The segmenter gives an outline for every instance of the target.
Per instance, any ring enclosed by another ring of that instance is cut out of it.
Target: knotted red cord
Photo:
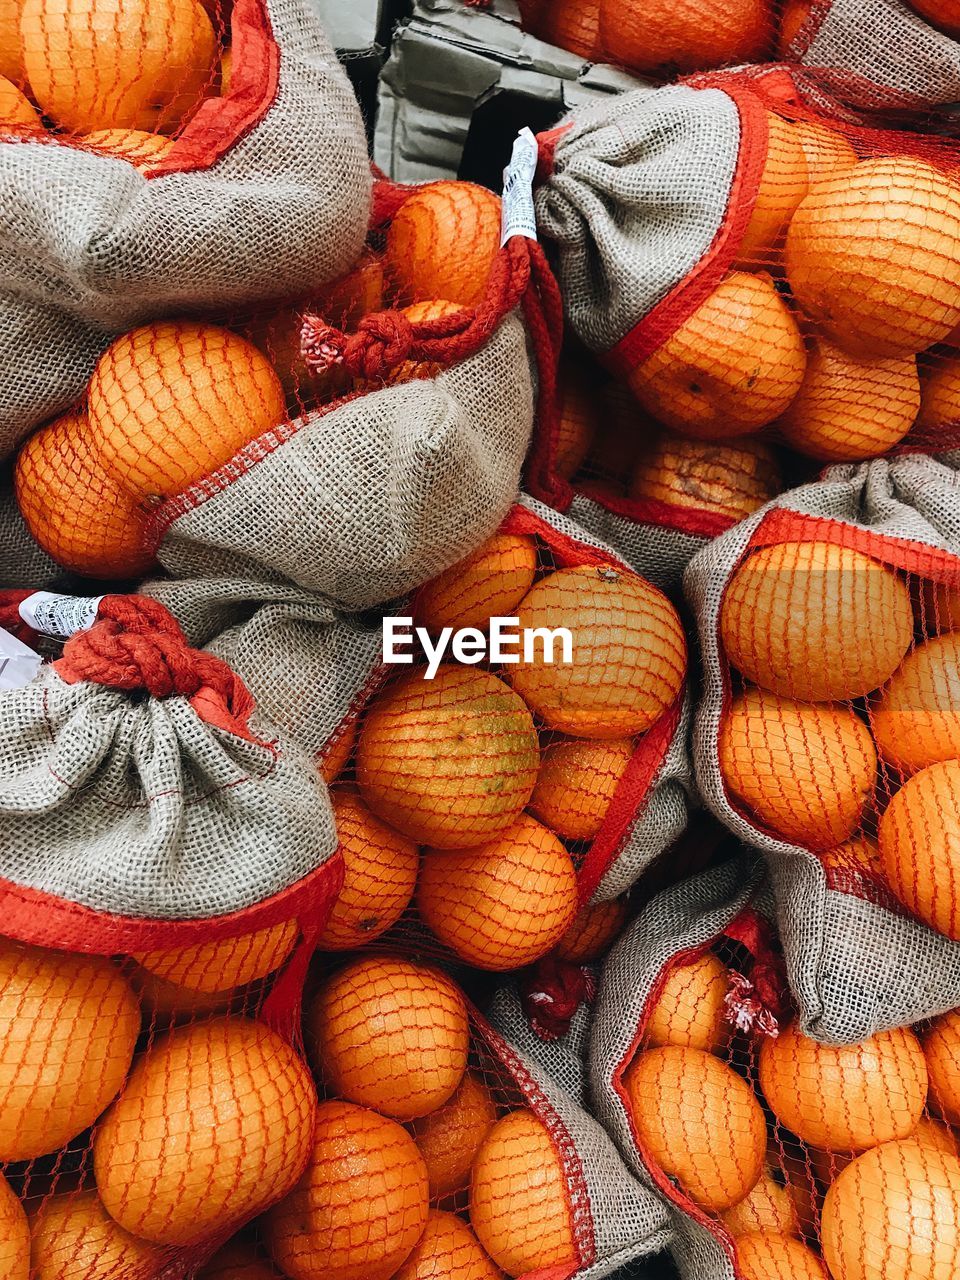
[[[542,959],[523,976],[520,983],[521,1005],[531,1027],[542,1040],[549,1042],[559,1039],[568,1032],[573,1019],[582,1004],[592,1002],[596,994],[596,981],[589,969],[548,956]]]
[[[752,908],[747,908],[726,931],[728,938],[744,946],[750,954],[752,962],[748,977],[733,971],[730,975],[730,987],[725,998],[725,1015],[728,1022],[744,1033],[756,1032],[774,1039],[790,1012],[790,999],[783,958],[773,926]]]
[[[34,592],[33,591],[8,589],[0,592],[0,629],[4,630],[13,635],[24,643],[31,644],[36,636],[35,631],[24,621],[19,612],[19,605]]]

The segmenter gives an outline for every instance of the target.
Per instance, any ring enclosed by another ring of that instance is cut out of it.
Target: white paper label
[[[514,236],[523,236],[533,240],[538,240],[533,193],[533,185],[538,159],[538,148],[535,136],[529,128],[525,126],[516,138],[510,162],[504,172],[502,203],[502,223],[501,246]]]
[[[10,690],[19,688],[31,682],[39,672],[42,664],[41,656],[7,631],[0,629],[0,690]]]
[[[19,606],[20,617],[33,629],[52,638],[65,640],[80,631],[89,629],[96,621],[98,608],[104,597],[85,597],[71,596],[48,592],[36,592],[26,598]]]

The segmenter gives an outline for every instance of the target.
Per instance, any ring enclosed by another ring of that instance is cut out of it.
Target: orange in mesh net
[[[871,708],[870,723],[879,750],[883,758],[905,775],[942,761],[960,758],[960,635],[952,633],[929,639],[917,645],[905,658]]]
[[[746,265],[766,259],[777,246],[798,205],[807,194],[809,178],[804,140],[796,127],[773,112],[766,112],[768,136],[764,167],[757,187],[751,216],[738,248],[737,264]]]
[[[798,1238],[801,1234],[800,1217],[795,1199],[789,1188],[776,1181],[767,1164],[759,1180],[747,1196],[720,1216],[726,1230],[734,1237],[743,1237],[761,1233]],[[741,1246],[738,1239],[738,1261]]]
[[[522,600],[517,610],[521,630],[568,628],[572,636],[573,662],[547,662],[541,647],[530,661],[523,659],[510,669],[511,684],[551,728],[577,736],[606,739],[646,731],[674,704],[682,688],[686,670],[686,643],[678,615],[664,594],[641,578],[612,568],[584,565],[557,570],[539,581]]]
[[[435,633],[447,625],[456,629],[470,627],[486,628],[490,618],[496,616],[510,617],[533,583],[537,568],[537,550],[534,540],[526,535],[501,531],[486,541],[473,554],[438,576],[419,591],[416,604],[417,621]]]
[[[508,970],[531,963],[551,949],[561,938],[574,919],[578,903],[577,877],[572,858],[558,837],[531,817],[522,813],[516,824],[490,843],[469,850],[426,850],[416,897],[419,914],[435,935],[462,959],[484,970]]]
[[[345,950],[360,946],[384,933],[400,918],[413,896],[419,865],[418,846],[374,817],[353,787],[341,786],[334,789],[331,796],[344,868],[343,885],[318,942],[320,950]]]
[[[490,1091],[480,1076],[468,1069],[454,1095],[442,1106],[412,1123],[411,1132],[427,1167],[431,1200],[437,1200],[464,1190],[468,1184],[471,1167],[482,1142],[497,1119],[497,1109]]]
[[[428,1184],[423,1160],[408,1133],[394,1121],[347,1102],[329,1101],[320,1103],[308,1166],[294,1191],[268,1214],[265,1225],[271,1255],[290,1280],[390,1280],[422,1236],[428,1217]]]
[[[893,797],[881,818],[878,831],[880,860],[890,887],[899,900],[931,927],[955,940],[960,940],[960,760],[949,760],[930,766],[911,777]]]
[[[879,687],[895,672],[911,644],[914,624],[910,593],[904,581],[884,565],[856,550],[829,542],[783,542],[754,550],[735,572],[726,588],[720,619],[721,639],[729,660],[746,677],[766,690],[810,702],[855,699]]]
[[[553,954],[559,959],[582,965],[595,962],[605,955],[621,932],[629,914],[629,905],[625,897],[599,902],[582,908],[567,931],[553,949]]]
[[[921,1035],[930,1083],[930,1103],[937,1113],[951,1125],[960,1125],[960,1010],[954,1010],[935,1019]]]
[[[218,1252],[215,1256],[198,1274],[198,1280],[282,1280],[279,1273],[253,1246],[237,1243],[232,1243]]]
[[[440,667],[433,681],[427,681],[418,669],[393,682],[370,707],[361,726],[357,750],[357,778],[363,798],[378,817],[420,843],[453,848],[482,843],[508,828],[517,818],[532,794],[539,760],[538,740],[531,715],[523,700],[496,677],[484,671],[450,665]]]
[[[755,274],[732,272],[656,351],[638,364],[629,375],[628,384],[642,406],[661,423],[688,435],[709,440],[729,438],[752,433],[771,423],[787,409],[802,385],[807,360],[802,335],[792,312],[766,273]]]
[[[264,1025],[244,1018],[226,1017],[175,1029],[154,1041],[136,1064],[121,1095],[106,1114],[94,1136],[93,1153],[98,1191],[112,1219],[133,1235],[158,1244],[192,1245],[245,1220],[274,1201],[295,1183],[309,1154],[316,1112],[316,1093],[308,1072],[288,1043]]]
[[[130,1067],[140,1028],[140,1011],[135,996],[120,972],[107,960],[45,950],[4,941],[0,945],[0,1161],[26,1160],[56,1151],[91,1125],[119,1092]]]
[[[501,199],[485,188],[461,181],[443,181],[424,185],[407,198],[394,217],[387,232],[384,266],[401,299],[407,303],[439,301],[475,307],[482,299],[493,262],[500,246],[501,220]]]
[[[921,369],[921,405],[916,426],[931,439],[948,438],[960,423],[960,360],[957,356],[938,353],[935,360],[923,362]],[[954,341],[954,334],[949,341]]]
[[[239,937],[220,939],[183,948],[134,954],[132,958],[144,969],[166,982],[202,994],[221,993],[264,977],[280,968],[292,952],[298,933],[297,921],[291,920]]]
[[[132,963],[126,969],[127,976],[145,1012],[157,1021],[184,1020],[197,1016],[239,1011],[235,1007],[243,1004],[247,994],[243,988],[234,988],[211,992],[194,991],[165,980]]]
[[[5,77],[0,76],[0,126],[22,126],[39,128],[41,124],[36,110],[23,93]]]
[[[818,122],[807,120],[793,122],[793,129],[799,136],[806,160],[808,183],[810,189],[822,179],[850,171],[859,161],[859,156],[849,141],[836,131]]]
[[[519,1277],[546,1267],[574,1264],[577,1258],[563,1166],[546,1125],[529,1110],[519,1110],[502,1117],[487,1135],[474,1161],[470,1192],[470,1222],[483,1248],[510,1277]]]
[[[678,72],[685,73],[736,63],[757,61],[764,55],[773,36],[772,6],[768,0],[672,0],[600,0],[600,35],[602,49],[609,58],[642,73],[669,78]]]
[[[827,1273],[820,1259],[799,1240],[775,1233],[758,1233],[742,1236],[737,1241],[737,1267],[740,1280],[822,1280],[828,1280]]]
[[[778,48],[780,56],[785,60],[789,60],[789,47],[797,37],[812,10],[815,0],[785,0],[781,16]]]
[[[406,1122],[428,1114],[448,1101],[462,1082],[467,1063],[469,1032],[466,1006],[459,989],[441,972],[397,958],[378,956],[356,960],[329,979],[308,1008],[304,1024],[315,1046],[324,1082],[331,1092]]]
[[[612,800],[634,753],[635,745],[633,738],[607,740],[563,739],[552,742],[544,748],[536,784],[530,803],[532,812],[563,839],[590,840],[600,830]]]
[[[358,730],[356,720],[351,720],[342,725],[326,749],[319,764],[321,775],[328,785],[332,785],[340,776],[346,768],[354,752]]]
[[[558,475],[566,479],[572,478],[586,459],[599,429],[600,417],[596,402],[596,376],[591,377],[591,369],[584,363],[564,359],[558,374],[556,413],[557,417],[554,465]]]
[[[148,6],[141,0],[24,0],[20,18],[20,38],[24,65],[33,95],[45,114],[61,128],[81,133],[113,128],[172,131],[197,103],[212,80],[217,51],[211,20],[197,0],[154,0]]]
[[[80,139],[84,146],[130,162],[137,168],[148,169],[169,154],[173,146],[172,140],[162,135],[141,130],[107,129],[89,133]]]
[[[768,443],[751,437],[730,444],[687,439],[664,432],[642,451],[630,481],[629,497],[642,501],[655,501],[680,510],[715,513],[732,521],[739,521],[756,510],[779,492],[782,486],[781,468],[774,450]]]
[[[728,1032],[725,1020],[725,1003],[729,989],[728,973],[725,965],[712,953],[707,952],[689,962],[675,966],[667,975],[648,1016],[645,1042],[650,1048],[671,1046],[715,1053],[725,1042]]]
[[[18,0],[3,0],[0,4],[0,75],[18,85],[23,85],[25,78],[19,32],[20,5]]]
[[[24,1280],[29,1274],[31,1242],[30,1230],[22,1205],[5,1179],[0,1174],[0,1279],[5,1280]],[[46,1280],[41,1274],[36,1280]]]
[[[502,1273],[483,1250],[469,1226],[460,1218],[450,1212],[431,1210],[423,1234],[408,1259],[395,1274],[395,1280],[440,1280],[442,1276],[453,1280],[502,1280]]]
[[[163,1260],[163,1250],[131,1235],[109,1216],[95,1191],[88,1190],[77,1193],[56,1194],[43,1201],[30,1220],[31,1259],[33,1280],[93,1280],[148,1280],[156,1274]]]

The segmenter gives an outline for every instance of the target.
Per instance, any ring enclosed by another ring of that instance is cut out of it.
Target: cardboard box
[[[372,141],[376,109],[379,76],[397,24],[412,13],[412,0],[314,0],[322,22],[352,83],[364,116],[368,137]]]

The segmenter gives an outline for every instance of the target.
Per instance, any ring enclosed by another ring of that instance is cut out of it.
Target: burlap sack
[[[836,96],[856,107],[869,110],[910,109],[953,106],[960,98],[960,44],[955,38],[916,11],[906,0],[817,0],[791,42],[781,52],[786,59],[800,62]],[[936,8],[928,3],[923,6],[932,14]]]
[[[0,467],[0,588],[33,587],[39,589],[54,589],[68,577],[39,547],[31,537],[24,524],[13,493],[12,480],[8,468]]]
[[[851,547],[894,569],[922,595],[926,584],[960,582],[960,525],[957,512],[960,478],[954,462],[918,454],[891,461],[877,460],[862,466],[832,468],[820,481],[789,492],[700,552],[686,571],[685,594],[697,617],[703,665],[703,689],[694,729],[694,755],[699,787],[707,807],[738,836],[764,853],[770,868],[790,982],[805,1033],[827,1042],[853,1043],[881,1029],[907,1025],[960,1004],[960,945],[925,924],[894,898],[884,876],[863,866],[838,864],[833,852],[782,839],[729,793],[718,763],[718,738],[733,693],[731,667],[720,638],[719,617],[731,576],[753,549],[767,543],[824,540]],[[881,768],[876,789],[877,802],[863,813],[861,832],[872,839],[877,827],[876,808],[898,789],[897,775]],[[921,640],[939,628],[934,609],[918,610],[918,636]]]
[[[0,388],[0,456],[6,455],[33,426],[77,400],[98,355],[116,334],[156,317],[298,296],[342,273],[355,259],[366,236],[371,186],[363,123],[354,96],[313,8],[301,0],[238,0],[231,15],[233,71],[228,94],[206,100],[181,131],[171,152],[146,173],[121,159],[84,149],[67,135],[27,133],[0,143],[0,202],[5,210],[0,245],[0,352],[5,370]]]

